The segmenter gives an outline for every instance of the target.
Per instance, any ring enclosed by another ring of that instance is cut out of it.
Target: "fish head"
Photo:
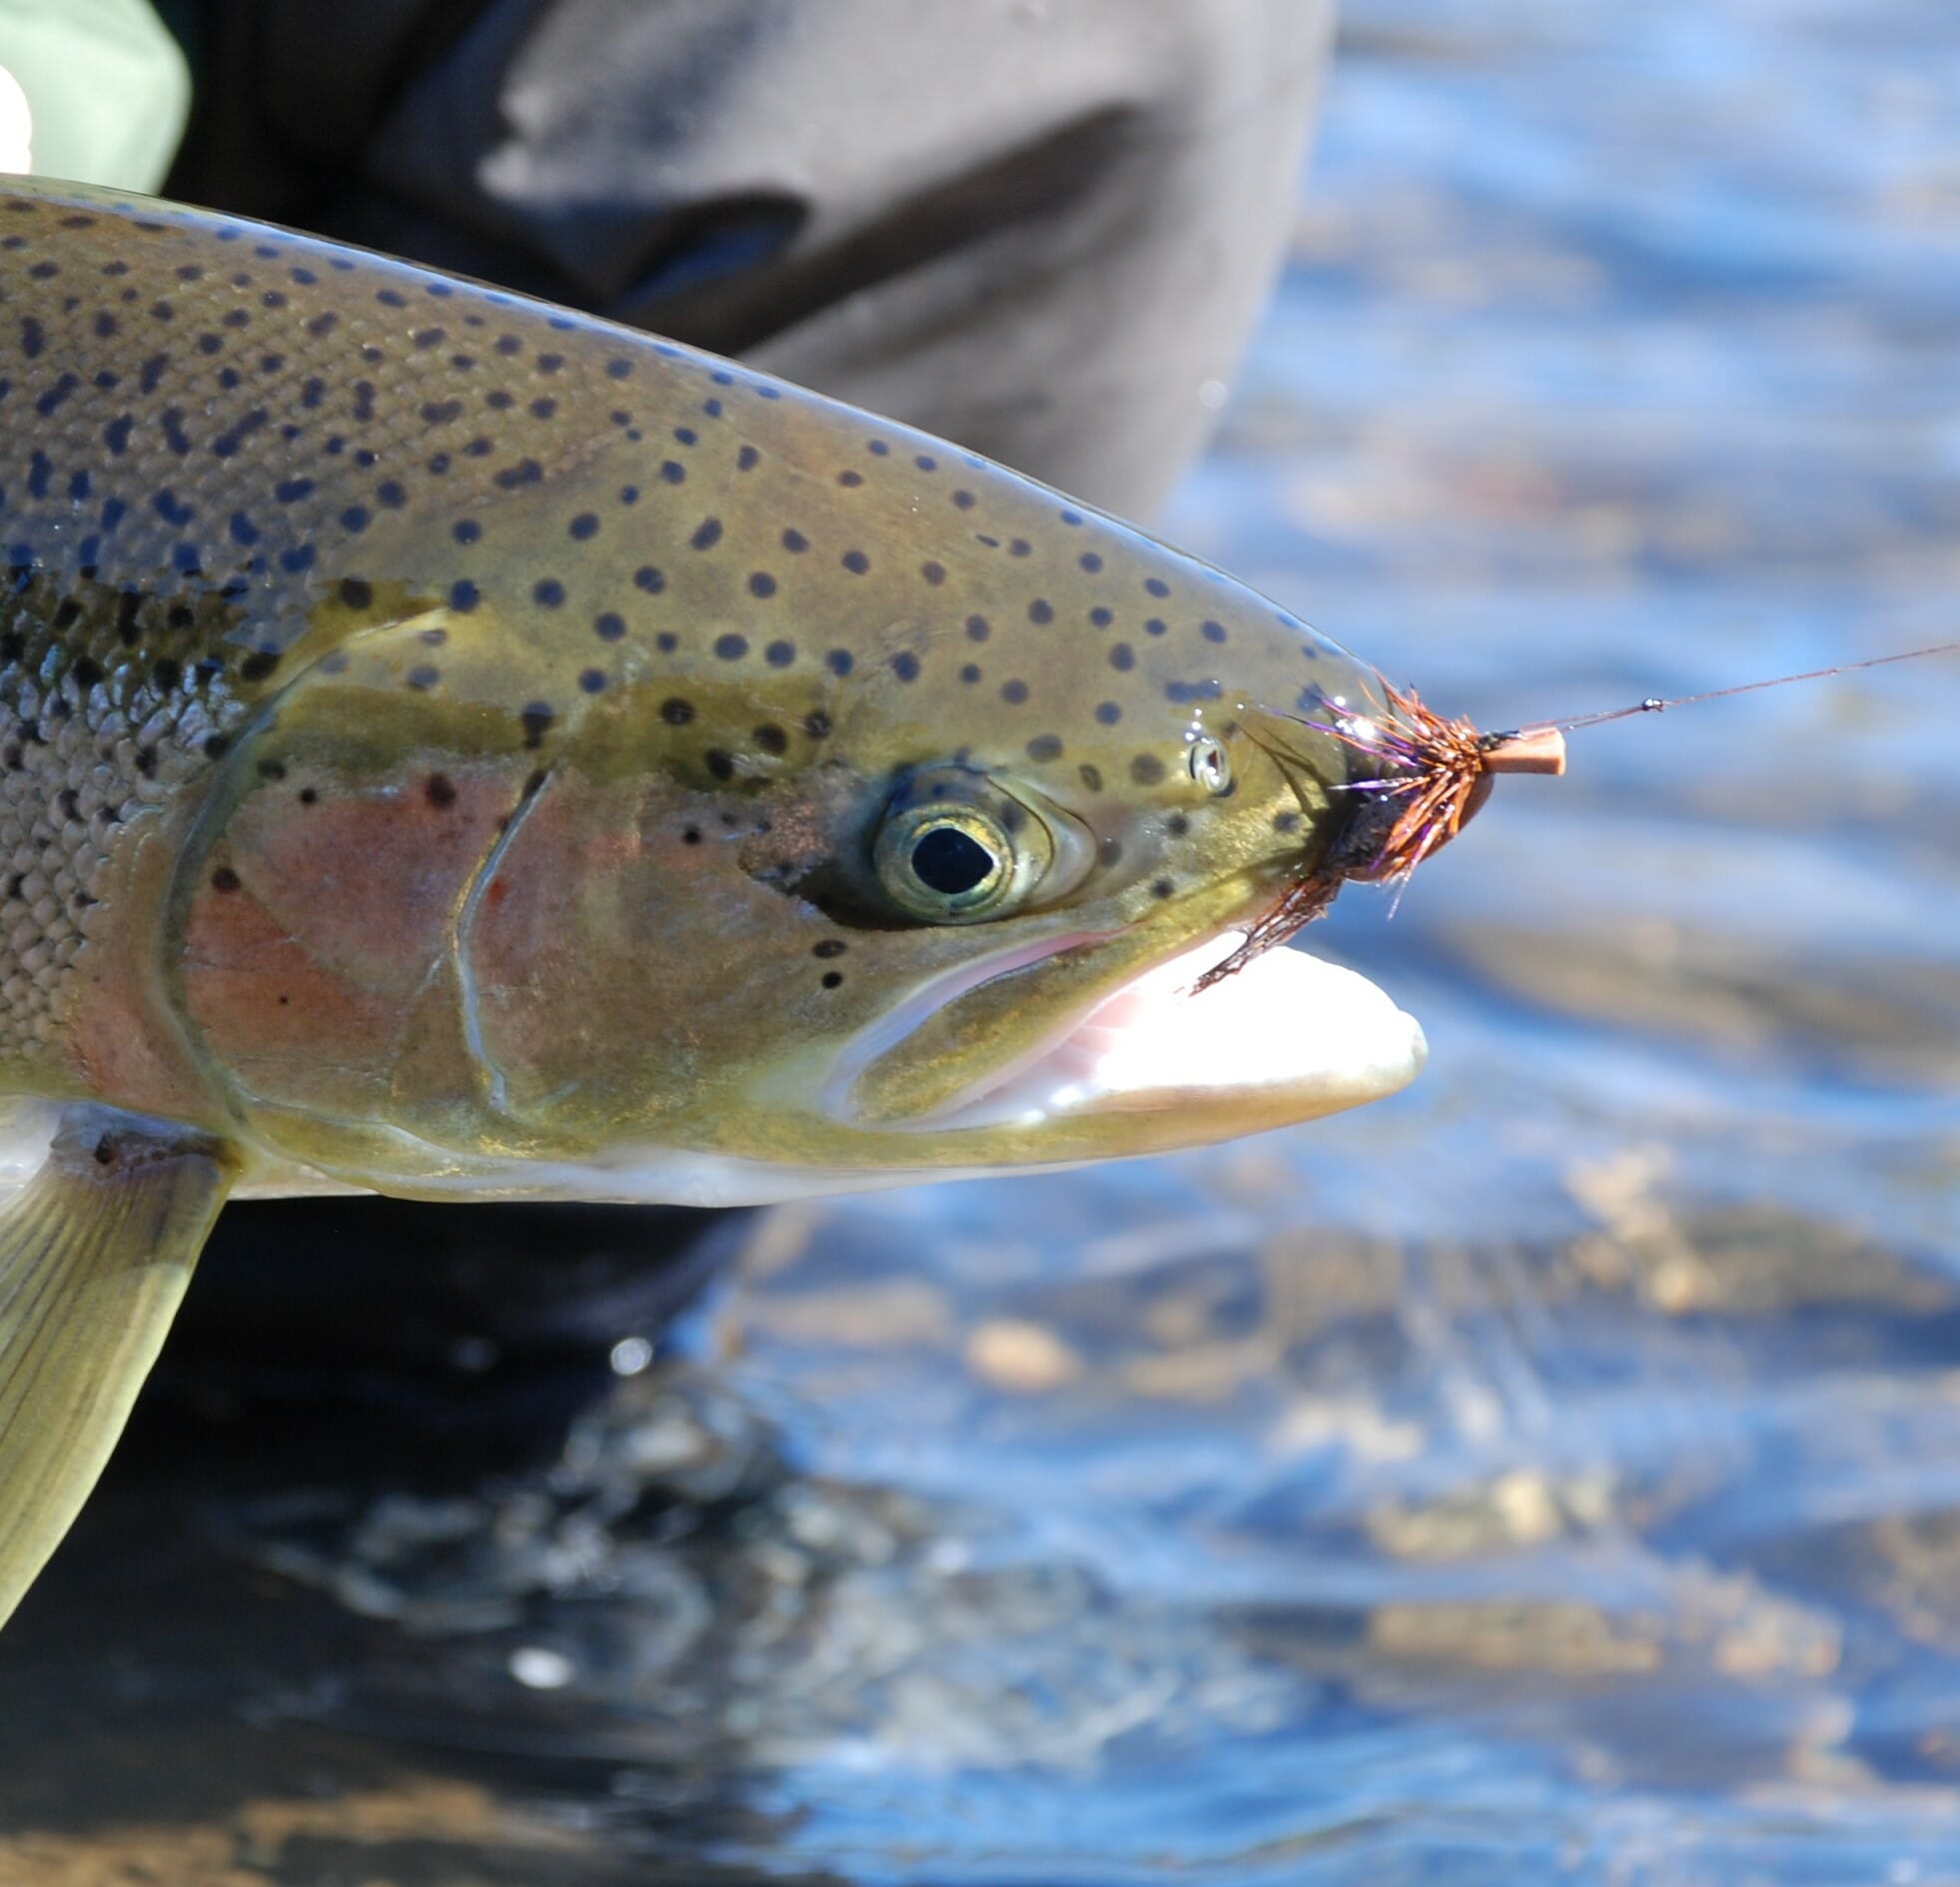
[[[1426,1052],[1420,1027],[1359,974],[1296,952],[1239,948],[1331,895],[1365,760],[1330,720],[1375,695],[1374,671],[1267,599],[1126,525],[964,455],[936,473],[947,447],[881,427],[885,481],[800,478],[702,498],[713,556],[660,557],[658,610],[622,634],[525,603],[544,555],[563,556],[563,526],[510,539],[511,580],[489,568],[469,611],[363,594],[371,624],[330,622],[317,661],[297,650],[214,798],[180,886],[181,1004],[244,1110],[288,1158],[406,1191],[485,1190],[723,1202],[1152,1153],[1308,1120],[1394,1092],[1416,1075]],[[838,410],[813,400],[767,415],[766,460],[803,468],[837,452]],[[620,586],[645,577],[651,546],[611,544]]]

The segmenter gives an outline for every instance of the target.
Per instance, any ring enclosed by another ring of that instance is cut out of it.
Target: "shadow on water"
[[[1883,670],[1579,735],[1568,780],[1508,784],[1469,841],[1426,869],[1395,920],[1351,897],[1317,935],[1424,1018],[1434,1059],[1411,1095],[1292,1135],[1119,1170],[785,1208],[720,1228],[741,1278],[652,1342],[711,1261],[662,1262],[682,1228],[642,1216],[437,1213],[384,1241],[360,1205],[235,1217],[106,1488],[0,1645],[0,1882],[303,1887],[808,1878],[958,1882],[1913,1883],[1960,1876],[1960,681],[1952,664]],[[1886,2],[1603,8],[1355,0],[1290,274],[1173,533],[1486,726],[1946,639],[1960,594],[1960,158],[1947,105],[1960,39],[1942,11]]]

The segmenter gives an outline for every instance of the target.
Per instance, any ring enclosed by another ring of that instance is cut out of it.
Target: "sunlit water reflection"
[[[555,1463],[413,1477],[261,1467],[248,1497],[162,1479],[87,1533],[66,1595],[39,1600],[5,1645],[20,1708],[0,1728],[14,1879],[111,1879],[125,1848],[177,1879],[477,1881],[577,1882],[810,1870],[857,1881],[1920,1882],[1960,1875],[1960,666],[1886,668],[1577,734],[1567,781],[1515,781],[1401,906],[1354,893],[1313,940],[1382,980],[1431,1032],[1431,1071],[1401,1100],[1290,1135],[1126,1170],[786,1209],[751,1227],[739,1297],[708,1306],[689,1362],[624,1377],[577,1420]],[[1446,708],[1494,726],[1948,639],[1960,624],[1960,23],[1909,0],[1621,8],[1356,0],[1290,276],[1171,534],[1258,583]],[[173,1573],[185,1600],[164,1624],[145,1609]]]

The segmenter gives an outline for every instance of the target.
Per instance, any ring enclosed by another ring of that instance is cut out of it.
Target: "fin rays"
[[[0,1213],[0,1622],[4,1622],[65,1533],[103,1468],[168,1331],[205,1238],[232,1182],[232,1165],[222,1144],[184,1130],[91,1107],[71,1111],[54,1141],[45,1167]]]

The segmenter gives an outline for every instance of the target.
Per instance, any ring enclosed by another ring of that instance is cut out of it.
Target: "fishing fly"
[[[1307,724],[1387,763],[1380,774],[1347,783],[1346,790],[1368,796],[1394,809],[1394,819],[1376,822],[1366,854],[1345,865],[1344,875],[1403,886],[1419,865],[1460,832],[1501,773],[1560,775],[1566,770],[1565,733],[1672,708],[1960,650],[1960,641],[1949,642],[1675,697],[1649,696],[1623,707],[1549,719],[1502,732],[1481,732],[1468,718],[1446,719],[1428,708],[1416,694],[1383,682],[1389,713],[1380,719],[1346,715]]]
[[[1344,880],[1354,879],[1393,886],[1392,916],[1415,869],[1458,835],[1483,802],[1500,773],[1562,775],[1566,765],[1566,733],[1686,705],[1960,650],[1960,640],[1679,696],[1648,696],[1622,707],[1549,719],[1502,731],[1480,731],[1469,717],[1446,718],[1428,707],[1414,689],[1404,690],[1382,678],[1382,711],[1372,714],[1337,712],[1320,719],[1280,715],[1369,756],[1381,769],[1337,787],[1364,799],[1335,853],[1294,885],[1247,932],[1241,945],[1194,984],[1195,994],[1230,976],[1325,912]]]

